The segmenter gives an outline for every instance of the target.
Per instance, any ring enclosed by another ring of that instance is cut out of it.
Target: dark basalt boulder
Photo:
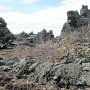
[[[89,10],[87,5],[84,6],[83,4],[82,7],[80,11],[80,16],[81,14],[82,18],[89,18],[90,16],[90,8]]]
[[[5,21],[1,16],[0,18],[0,49],[2,49],[6,48],[12,43],[14,39],[14,35],[11,33],[7,27],[7,23]]]
[[[82,5],[82,7],[80,11],[80,15],[78,12],[79,11],[72,11],[72,10],[67,12],[67,23],[71,26],[69,27],[74,27],[74,28],[88,25],[89,20],[90,16],[90,9],[89,11],[88,6],[86,6]]]
[[[66,24],[64,24],[61,32],[60,39],[63,39],[68,38],[78,40],[78,41],[82,40],[86,41],[84,40],[89,41],[90,31],[90,9],[88,9],[88,6],[86,6],[82,5],[82,7],[80,11],[80,15],[78,12],[79,11],[74,11],[72,10],[67,12],[67,22],[64,23]]]
[[[67,14],[67,21],[68,19],[67,23],[72,27],[77,27],[79,22],[80,22],[80,16],[78,12],[79,11],[68,11]]]

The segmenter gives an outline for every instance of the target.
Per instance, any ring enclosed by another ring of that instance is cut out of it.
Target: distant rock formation
[[[47,30],[43,29],[42,31],[37,34],[35,38],[36,38],[36,43],[40,43],[38,44],[42,43],[46,43],[46,42],[51,40],[52,41],[54,37],[53,32],[51,29],[48,33]]]
[[[76,40],[89,40],[90,41],[89,39],[90,35],[90,8],[89,10],[87,4],[86,6],[82,5],[82,7],[80,11],[80,15],[78,12],[79,11],[68,11],[67,14],[67,21],[63,26],[61,33],[60,39],[71,38],[75,39]]]
[[[90,9],[89,11],[88,6],[86,6],[82,5],[82,7],[80,11],[80,16],[78,12],[79,11],[68,11],[67,14],[67,22],[71,27],[75,27],[74,28],[83,26],[88,25],[88,24],[90,17]]]
[[[0,49],[5,48],[10,45],[13,41],[14,40],[14,36],[9,30],[7,27],[7,23],[5,21],[1,16],[0,18]]]
[[[77,27],[80,22],[80,18],[81,19],[79,14],[78,11],[68,11],[67,14],[67,23],[72,27]]]
[[[45,43],[49,41],[50,42],[51,41],[52,42],[54,38],[53,32],[51,29],[48,33],[47,30],[43,29],[42,31],[36,34],[35,34],[32,32],[28,34],[24,32],[23,32],[18,35],[16,35],[16,41],[13,42],[17,42],[17,44],[21,45],[19,44],[23,45],[21,44],[31,46],[33,47],[37,45],[35,44],[40,44]]]

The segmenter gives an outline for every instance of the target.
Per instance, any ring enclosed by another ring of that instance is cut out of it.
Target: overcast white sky
[[[32,31],[34,31],[34,33],[36,33],[42,30],[43,29],[49,30],[53,30],[53,31],[55,35],[56,36],[60,35],[61,30],[64,23],[66,22],[67,18],[66,12],[69,10],[77,10],[79,11],[82,5],[88,5],[89,9],[90,7],[90,0],[0,0],[0,17],[3,17],[6,21],[8,25],[7,26],[10,30],[12,32],[16,34],[16,33],[20,33],[20,32],[24,31],[28,33]]]

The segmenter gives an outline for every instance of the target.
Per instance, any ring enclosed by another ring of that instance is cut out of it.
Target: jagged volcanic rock
[[[68,11],[67,14],[67,21],[63,26],[61,33],[60,39],[70,38],[73,39],[83,41],[81,40],[85,41],[83,40],[90,41],[89,39],[90,35],[90,19],[89,21],[90,17],[90,9],[88,9],[88,6],[85,6],[83,5],[80,11],[80,16],[78,12],[79,11]]]
[[[7,23],[5,21],[1,16],[0,18],[0,48],[5,48],[9,45],[11,44],[14,39],[14,35],[11,33],[7,27]]]
[[[48,33],[47,30],[43,29],[42,31],[36,34],[35,34],[32,32],[28,34],[24,32],[23,32],[16,36],[16,40],[15,43],[16,41],[18,45],[23,45],[21,44],[26,45],[33,47],[37,45],[35,44],[40,44],[45,43],[49,41],[50,43],[50,41],[53,42],[54,37],[53,32],[51,29]]]

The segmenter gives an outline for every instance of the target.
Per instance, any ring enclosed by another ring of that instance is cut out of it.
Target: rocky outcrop
[[[45,43],[49,41],[50,43],[50,41],[53,42],[54,37],[53,32],[51,29],[48,33],[47,30],[43,29],[42,31],[36,34],[35,34],[32,32],[28,34],[24,32],[23,32],[18,35],[16,35],[16,40],[13,42],[16,43],[18,45],[23,45],[21,44],[26,45],[33,47],[37,45],[35,44],[40,44]]]
[[[24,32],[24,31],[19,34],[15,35],[11,33],[7,27],[7,24],[3,18],[1,16],[0,21],[0,49],[6,48],[10,46],[11,44],[11,46],[14,45],[18,45],[16,46],[21,45],[27,45],[33,47],[37,46],[36,45],[36,44],[40,44],[45,43],[49,41],[51,41],[52,42],[54,38],[53,32],[51,29],[48,33],[47,30],[44,29],[40,32],[36,34],[35,34],[32,32],[31,32],[28,34]]]
[[[79,26],[80,22],[80,16],[78,12],[79,11],[68,11],[67,14],[67,22],[71,27],[75,27]]]
[[[19,45],[20,50],[17,50],[18,48],[12,50],[12,52],[8,50],[6,53],[6,56],[10,53],[14,52],[15,50],[17,51],[15,54],[11,54],[12,57],[6,58],[3,56],[5,53],[2,53],[2,55],[0,55],[0,88],[4,90],[66,90],[90,90],[90,25],[89,19],[90,13],[90,11],[87,6],[82,6],[81,10],[80,11],[80,16],[78,12],[79,11],[68,11],[67,14],[67,21],[64,25],[61,34],[61,36],[56,38],[55,40],[54,36],[52,30],[51,30],[48,32],[44,29],[40,32],[37,34],[35,34],[32,32],[28,34],[24,32],[23,32],[18,35],[16,35],[16,37],[14,40],[13,44],[18,45]],[[10,45],[13,40],[13,34],[7,29],[5,21],[1,18],[0,28],[0,39],[1,47],[4,48],[3,45]],[[48,43],[47,42],[52,42],[57,39],[59,41],[58,46],[56,43],[54,47],[50,45],[54,43],[49,43],[50,44],[48,48],[46,48]],[[38,46],[37,44],[42,44],[42,52],[38,50],[37,51],[34,46],[36,46],[37,45],[39,49],[40,45]],[[26,45],[34,47],[34,48],[28,47],[27,49],[23,49],[25,48],[23,47],[20,48],[20,45]],[[28,57],[24,58],[18,57],[19,56],[24,55],[28,52],[28,56]],[[46,57],[48,53],[46,52],[49,52],[51,60],[45,60],[50,58]],[[34,52],[35,55],[30,56],[29,57],[30,54],[29,53],[33,53]],[[57,58],[57,61],[56,62],[53,58],[54,56],[56,60]],[[29,49],[30,48],[30,51],[24,51],[25,50]],[[34,58],[34,56],[36,56],[39,58]],[[38,55],[36,55],[38,53],[39,53],[39,57]],[[36,86],[38,86],[38,88],[36,89]],[[13,56],[15,55],[19,55],[17,56]],[[22,51],[18,51],[21,50],[22,48]],[[54,50],[57,49],[56,51]],[[54,88],[56,89],[51,89]],[[52,50],[53,48],[53,52]]]
[[[84,26],[89,24],[90,14],[90,9],[89,11],[88,6],[86,6],[82,5],[82,7],[80,11],[80,16],[78,12],[79,11],[68,11],[67,14],[67,22],[70,26],[75,28],[78,27]]]
[[[86,6],[82,5],[82,7],[80,11],[80,16],[81,14],[82,18],[90,18],[90,8],[89,10],[87,4]]]
[[[53,41],[54,35],[53,36],[53,31],[51,29],[48,33],[44,28],[42,31],[37,34],[35,38],[36,38],[36,43],[40,43],[38,44],[42,43],[46,43],[48,41]]]
[[[0,18],[0,49],[6,48],[7,47],[12,43],[14,39],[14,35],[11,33],[7,27],[7,23],[5,21],[1,16]]]
[[[78,11],[68,11],[67,14],[67,21],[63,26],[61,33],[60,39],[70,38],[73,39],[82,41],[83,40],[89,41],[90,31],[90,19],[89,21],[90,17],[90,9],[89,11],[88,6],[86,6],[82,5],[82,7],[80,11],[80,13],[79,15]]]

